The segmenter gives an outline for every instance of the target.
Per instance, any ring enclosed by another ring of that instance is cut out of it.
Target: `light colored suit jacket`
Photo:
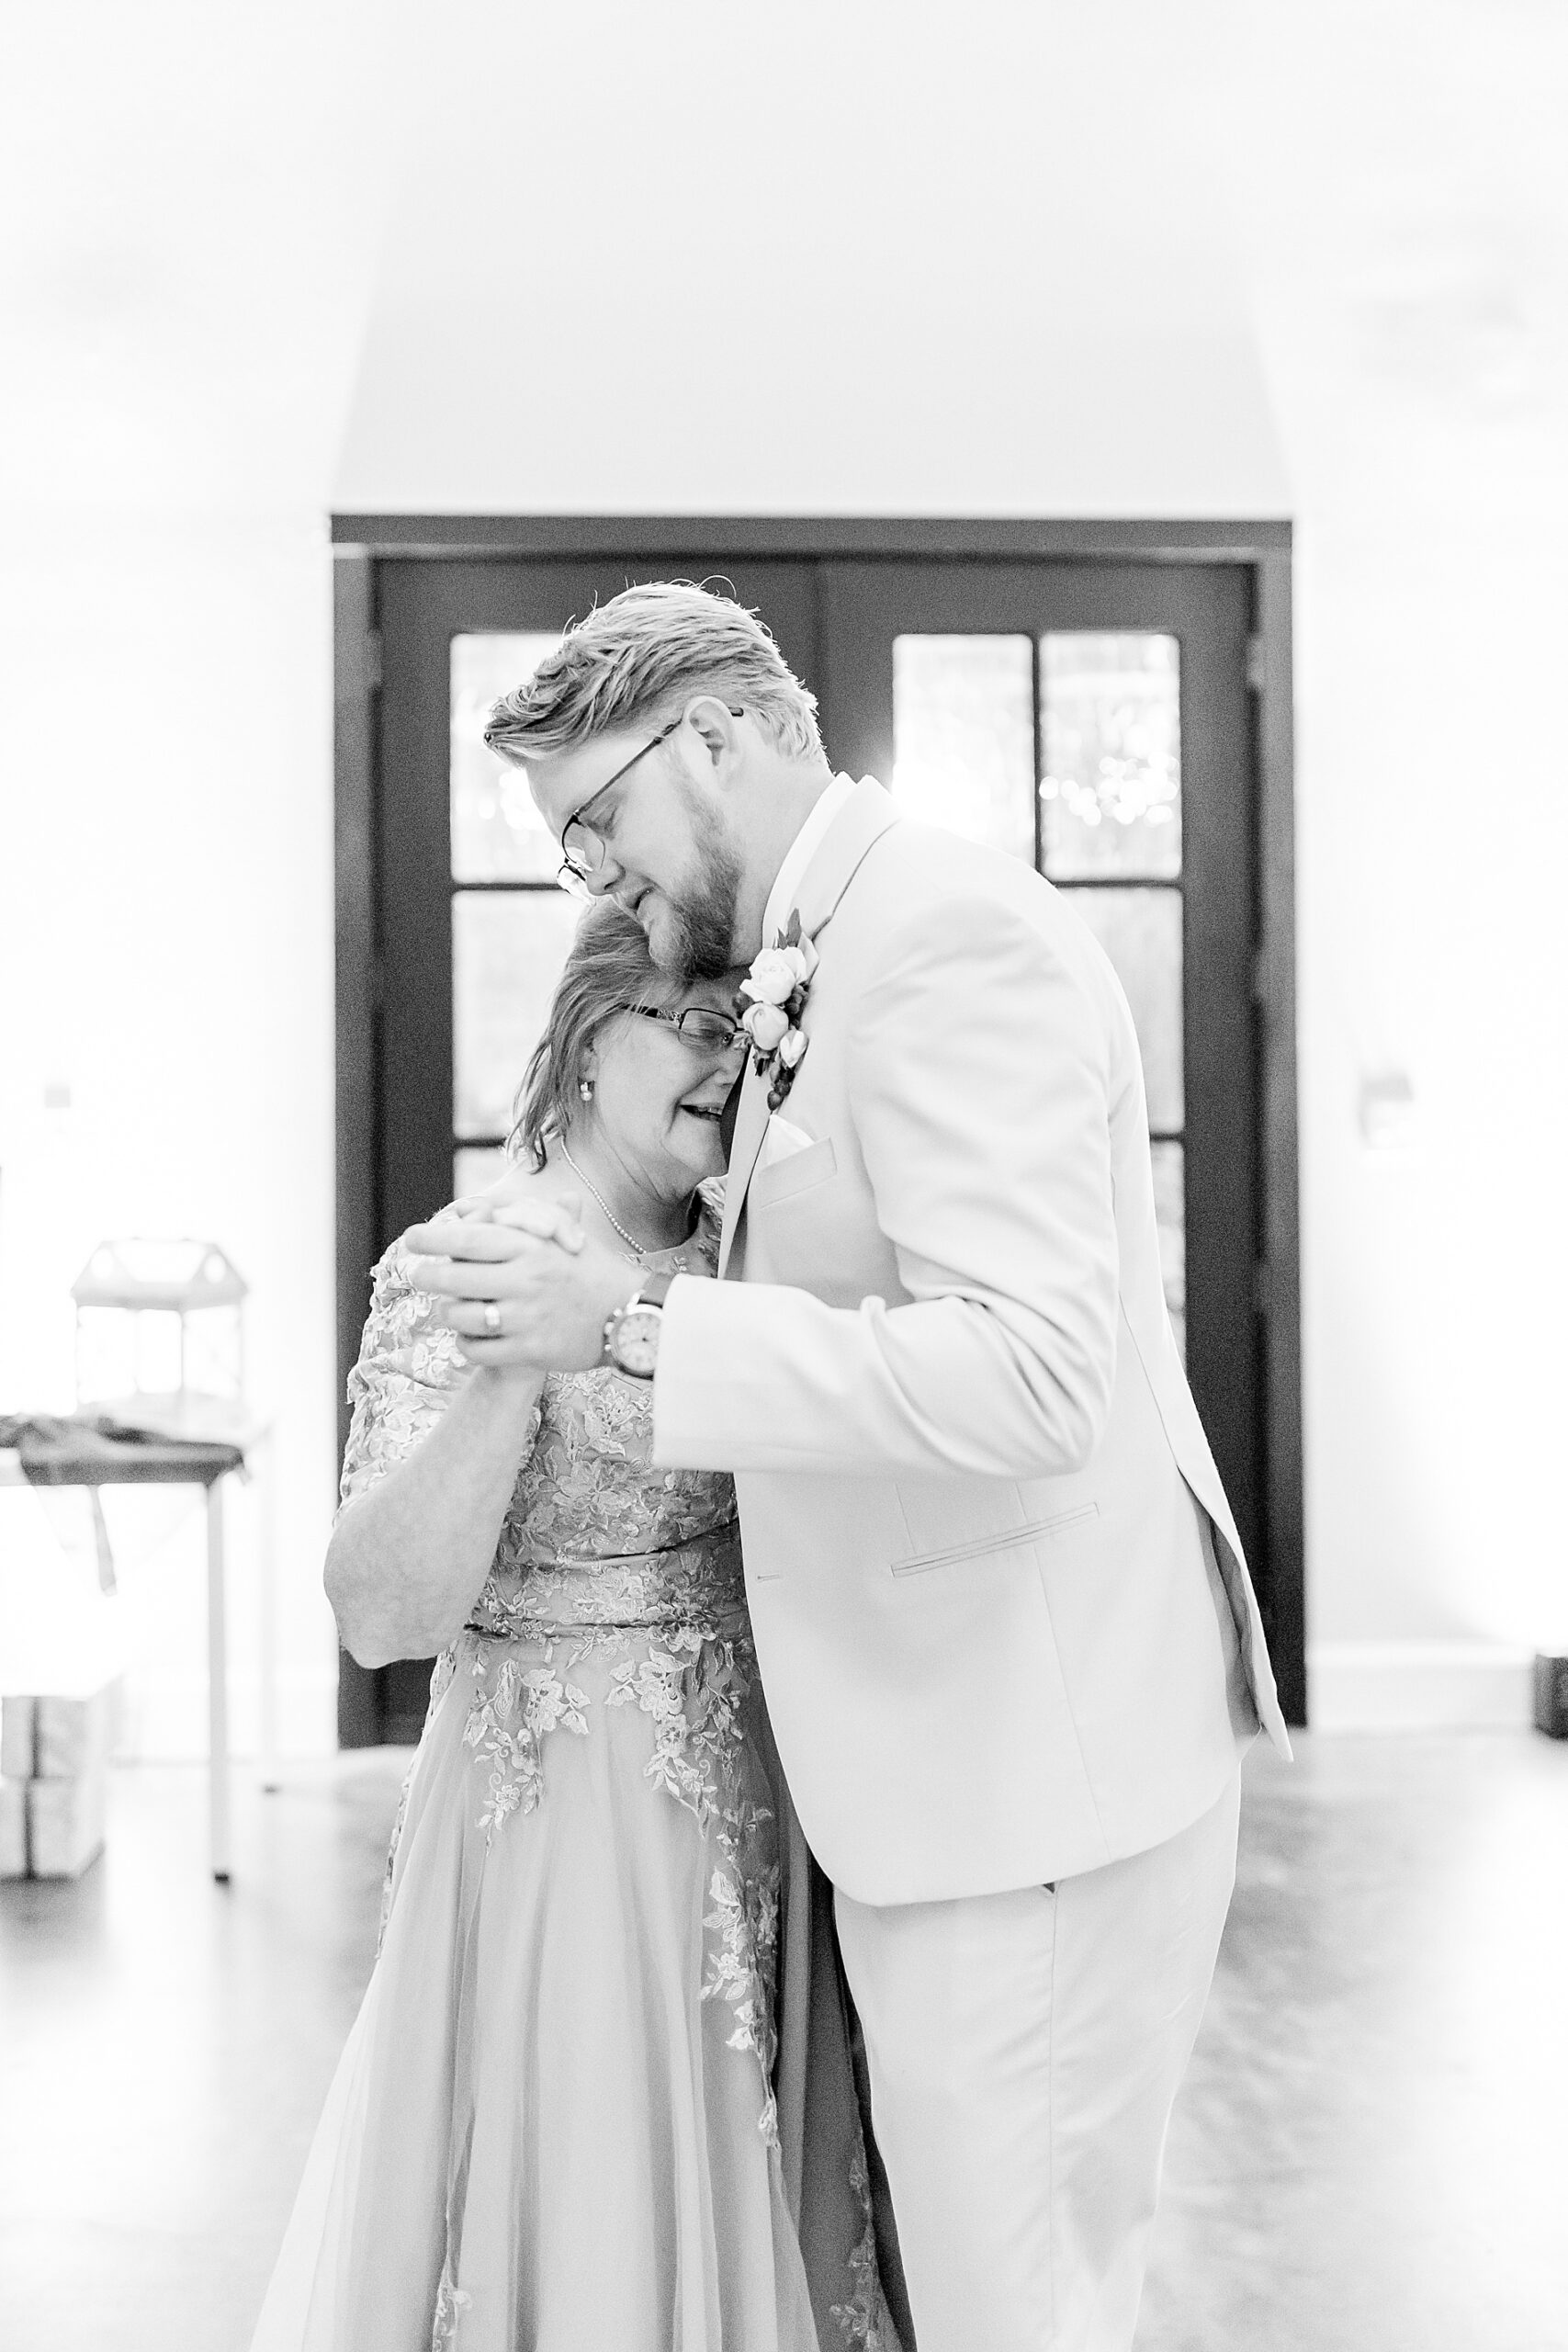
[[[677,1282],[666,1307],[654,1394],[656,1459],[737,1473],[750,1603],[777,1741],[807,1836],[832,1880],[857,1900],[884,1905],[998,1891],[1087,1871],[1172,1837],[1216,1801],[1259,1721],[1288,1754],[1259,1615],[1231,1513],[1176,1350],[1162,1292],[1143,1074],[1129,1007],[1105,954],[1055,890],[1020,863],[897,817],[890,797],[869,779],[856,787],[807,869],[798,909],[820,956],[803,1023],[810,1042],[783,1114],[807,1148],[766,1154],[766,1080],[747,1076],[733,1147],[719,1283]]]

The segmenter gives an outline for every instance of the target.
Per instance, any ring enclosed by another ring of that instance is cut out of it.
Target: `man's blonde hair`
[[[816,698],[794,673],[761,617],[731,599],[694,582],[677,582],[634,585],[569,627],[560,647],[543,660],[530,679],[494,704],[484,740],[495,753],[516,763],[570,751],[609,729],[672,718],[695,694],[710,693],[747,710],[785,755],[809,757],[822,753]]]

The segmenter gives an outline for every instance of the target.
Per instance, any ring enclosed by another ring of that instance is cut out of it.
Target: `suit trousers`
[[[1045,1886],[942,1902],[873,1907],[835,1894],[840,1949],[865,2039],[874,2127],[887,2174],[919,2352],[1129,2352],[1136,2323],[1169,2116],[1200,2027],[1235,1880],[1240,1770],[1210,1810],[1180,1834],[1145,1852]]]

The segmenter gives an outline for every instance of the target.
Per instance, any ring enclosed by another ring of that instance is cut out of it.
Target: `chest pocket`
[[[906,1477],[898,1480],[896,1490],[907,1537],[902,1557],[890,1564],[895,1575],[908,1575],[1047,1540],[1099,1515],[1096,1499],[1081,1479],[1030,1483],[1026,1487],[1004,1479]]]
[[[832,1139],[825,1138],[801,1150],[794,1151],[756,1170],[747,1193],[747,1212],[751,1215],[786,1199],[794,1198],[830,1180],[838,1171]]]
[[[1040,1543],[1097,1519],[1099,1506],[1091,1501],[1055,1516],[1035,1520],[1019,1527],[977,1535],[941,1549],[925,1551],[912,1557],[889,1563],[892,1574],[897,1577],[915,1575]]]

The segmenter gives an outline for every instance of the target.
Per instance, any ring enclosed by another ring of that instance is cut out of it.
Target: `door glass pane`
[[[1184,1149],[1180,1142],[1154,1142],[1152,1148],[1155,1203],[1164,1293],[1178,1347],[1185,1361],[1186,1272],[1185,1267]]]
[[[504,1148],[493,1146],[460,1148],[454,1155],[453,1198],[457,1199],[489,1187],[503,1173],[509,1163]]]
[[[1032,745],[1032,650],[1027,636],[902,636],[894,639],[895,772],[890,786],[902,814],[939,825],[1033,863],[1035,854]]]
[[[575,930],[580,906],[563,891],[456,893],[453,902],[454,1126],[458,1138],[500,1136],[511,1129],[513,1101],[533,1047],[543,1029],[553,990]]]
[[[1184,1125],[1182,956],[1182,899],[1177,888],[1078,888],[1068,892],[1074,910],[1099,938],[1117,973],[1130,1002],[1144,1067],[1151,1128],[1176,1132]]]
[[[1111,634],[1070,631],[1048,633],[1041,638],[1041,798],[1043,871],[1053,879],[1109,875],[1136,878],[1176,877],[1181,867],[1179,650],[1176,637],[1148,632]]]
[[[494,702],[527,679],[544,657],[562,641],[558,634],[536,632],[462,633],[452,638],[450,660],[450,814],[452,876],[457,881],[554,880],[561,853],[535,810],[523,772],[498,760],[483,742],[483,729]]]

